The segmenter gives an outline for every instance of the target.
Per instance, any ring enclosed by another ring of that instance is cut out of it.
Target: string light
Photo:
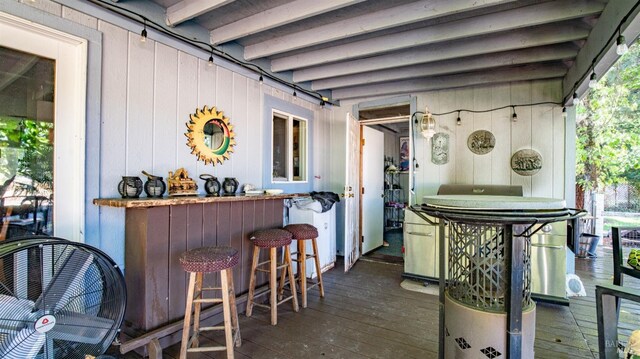
[[[461,127],[462,123],[460,116],[460,111],[458,111],[458,116],[456,122],[459,127],[460,125]]]
[[[589,86],[589,88],[595,88],[597,84],[597,80],[595,72],[593,72],[590,77]]]
[[[517,114],[515,108],[515,106],[512,106],[513,112],[512,118],[512,122],[517,122],[518,119]]]
[[[591,67],[577,79],[573,86],[572,91],[574,92],[573,97],[573,104],[576,105],[581,102],[576,93],[575,92],[581,82],[591,73],[589,84],[591,88],[591,83],[594,78],[594,66],[597,61],[603,57],[605,53],[609,50],[612,43],[615,39],[616,54],[620,56],[624,55],[628,50],[628,46],[625,37],[622,35],[621,30],[623,26],[628,20],[631,15],[636,12],[636,11],[640,5],[640,1],[636,1],[635,5],[630,9],[620,21],[616,29],[609,38],[597,54],[594,56]],[[568,92],[563,98],[563,104],[568,102],[571,92]]]
[[[264,81],[262,74],[261,74],[259,78],[259,84],[262,85]]]
[[[297,94],[295,88],[293,92],[293,97],[297,97]]]
[[[211,67],[214,65],[213,53],[211,53],[209,58],[208,61],[208,66]]]
[[[230,55],[206,42],[185,36],[151,20],[136,12],[125,7],[120,6],[115,2],[104,0],[87,0],[90,2],[105,9],[115,12],[119,15],[139,23],[144,22],[144,28],[141,33],[140,41],[145,43],[147,35],[147,21],[150,27],[158,32],[188,44],[200,50],[207,50],[211,49],[211,53],[215,52],[221,58],[256,73],[260,73],[260,78],[263,77],[264,71],[261,67],[253,63],[241,60]],[[320,92],[308,89],[301,88],[301,91],[311,97],[322,100],[320,102],[325,104],[327,103],[332,104],[327,97],[323,96]],[[295,89],[296,85],[277,76],[273,75],[268,75],[273,81],[280,84]]]
[[[582,102],[580,98],[576,92],[574,92],[573,97],[573,105],[575,106],[582,105]]]
[[[617,46],[616,49],[616,53],[621,56],[628,52],[628,47],[626,43],[625,37],[622,35],[620,33],[616,41]]]
[[[145,43],[147,38],[146,21],[146,18],[144,21],[144,27],[141,33],[140,41],[143,43]]]
[[[565,121],[567,118],[567,111],[566,107],[563,107],[562,112],[562,117]]]

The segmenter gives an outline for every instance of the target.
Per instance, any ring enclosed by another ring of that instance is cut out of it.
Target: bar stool
[[[302,307],[307,308],[307,291],[317,286],[321,297],[324,297],[324,290],[322,278],[322,273],[318,253],[317,241],[318,233],[317,228],[309,224],[290,224],[283,228],[291,233],[293,237],[297,242],[297,251],[294,259],[298,264],[297,268],[299,285],[301,292]],[[306,261],[311,258],[314,258],[317,275],[316,283],[307,287],[306,266]],[[313,254],[306,254],[306,240],[311,240],[312,244]],[[280,290],[282,290],[285,281],[281,280]]]
[[[254,232],[250,238],[253,242],[254,247],[249,288],[246,311],[245,313],[248,318],[252,315],[252,310],[254,305],[270,309],[271,315],[271,325],[277,325],[277,306],[291,299],[294,312],[299,312],[294,278],[292,270],[291,254],[289,246],[292,241],[292,236],[290,232],[280,229],[268,229]],[[256,271],[266,272],[269,273],[269,291],[260,294],[270,293],[270,302],[268,306],[254,302],[255,298]],[[292,295],[279,301],[277,299],[278,289],[277,270],[284,268],[280,276],[285,277],[288,273]],[[261,248],[270,249],[269,260],[258,263]],[[277,263],[277,249],[284,247],[284,261],[281,265]],[[269,269],[258,268],[264,265],[269,265]]]
[[[188,352],[227,351],[227,358],[234,359],[234,344],[239,348],[241,341],[233,281],[233,268],[239,261],[239,255],[236,249],[224,246],[219,247],[204,247],[191,250],[182,254],[179,259],[185,271],[189,272],[189,281],[181,347],[180,358],[185,359]],[[200,315],[202,303],[222,303],[224,323],[222,326],[200,327]],[[224,330],[225,334],[226,346],[199,347],[198,337],[201,331]],[[203,273],[221,272],[221,287],[215,287],[203,288]],[[222,298],[203,298],[202,293],[206,290],[222,290]],[[190,325],[192,310],[195,305],[193,335],[190,336]]]

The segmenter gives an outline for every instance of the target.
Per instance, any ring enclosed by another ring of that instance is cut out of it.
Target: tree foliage
[[[640,185],[640,44],[637,43],[630,47],[630,51],[620,58],[588,93],[582,106],[577,106],[577,182],[584,189],[598,191],[609,185],[624,183],[630,183],[636,186]]]

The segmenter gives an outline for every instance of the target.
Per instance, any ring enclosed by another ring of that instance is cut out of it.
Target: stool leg
[[[227,277],[229,288],[229,297],[231,313],[231,320],[233,328],[231,329],[235,330],[234,336],[234,340],[236,347],[241,347],[241,336],[239,326],[238,314],[237,310],[235,290],[234,291],[233,269],[229,269],[228,272]]]
[[[277,269],[277,248],[270,248],[270,274],[269,282],[270,290],[270,301],[271,323],[273,325],[277,325]]]
[[[324,298],[324,290],[322,278],[322,273],[320,264],[319,255],[317,244],[317,239],[313,237],[312,242],[313,250],[316,269],[317,275],[318,287],[320,292],[320,296]]]
[[[232,326],[231,312],[230,307],[231,302],[229,297],[230,292],[229,283],[227,275],[231,269],[226,269],[221,272],[222,301],[224,323],[226,351],[227,353],[227,359],[234,359],[234,344]]]
[[[191,317],[191,313],[193,301],[194,290],[196,278],[196,272],[191,272],[189,277],[189,281],[185,313],[183,328],[182,340],[180,354],[180,359],[185,359],[187,352],[187,346],[189,339],[190,325]]]
[[[195,348],[199,346],[199,331],[200,323],[201,303],[197,301],[194,305],[195,307],[194,314],[193,335],[193,339],[191,345],[192,348]],[[203,275],[204,274],[199,272],[196,274],[195,295],[196,299],[202,299]]]
[[[285,280],[287,275],[288,275],[287,268],[286,266],[285,269],[286,270],[283,270],[280,276],[279,284],[278,289],[278,301],[280,301],[283,299],[284,293]]]
[[[292,301],[293,309],[296,313],[299,311],[296,288],[295,279],[292,268],[292,264],[290,248],[289,246],[285,246],[285,260],[287,264],[288,271],[289,275],[290,287],[292,294]]]
[[[260,248],[255,245],[253,249],[253,254],[251,270],[250,277],[249,289],[245,314],[248,318],[252,315],[252,311],[254,303],[254,299],[256,276],[256,270],[259,256]]]
[[[301,297],[302,303],[302,307],[305,308],[307,307],[307,292],[306,269],[306,244],[304,240],[298,240],[298,252],[297,256],[298,262],[298,276],[300,283]]]

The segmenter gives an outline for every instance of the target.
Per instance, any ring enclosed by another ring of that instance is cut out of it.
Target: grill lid
[[[516,185],[512,186],[508,185],[475,185],[453,184],[442,184],[438,190],[437,195],[474,195],[497,196],[523,196],[523,190],[521,185]]]

